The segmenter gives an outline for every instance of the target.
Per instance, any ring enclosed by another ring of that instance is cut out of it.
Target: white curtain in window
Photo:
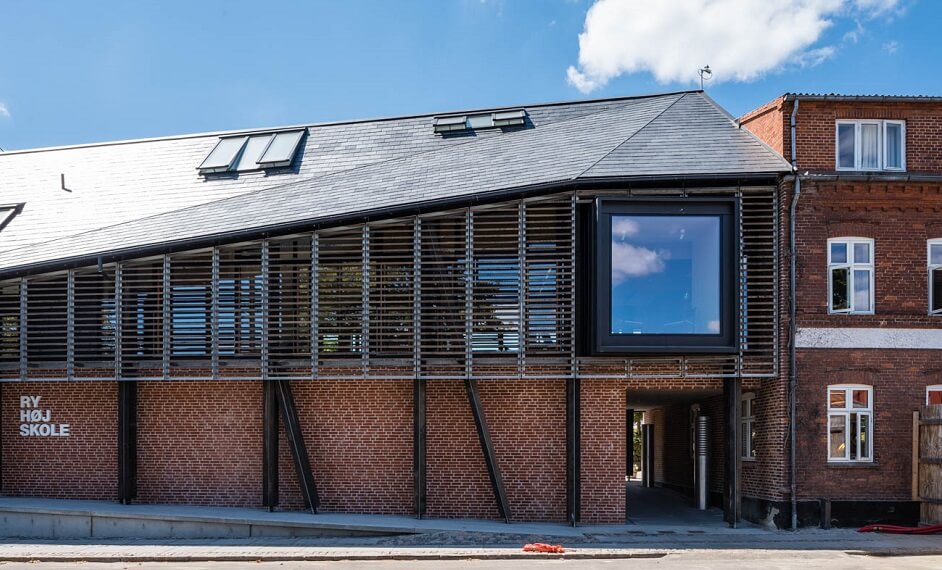
[[[871,170],[879,169],[879,156],[880,152],[879,135],[880,128],[878,124],[861,124],[861,139],[860,143],[861,159],[860,169]]]

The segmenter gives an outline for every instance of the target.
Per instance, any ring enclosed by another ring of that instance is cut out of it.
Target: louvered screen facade
[[[0,379],[67,379],[124,377],[141,379],[374,378],[504,378],[733,377],[770,377],[778,374],[779,320],[777,199],[774,187],[675,192],[651,191],[644,195],[737,194],[740,206],[740,349],[737,354],[651,357],[594,357],[577,355],[579,329],[577,271],[585,271],[577,224],[580,209],[591,208],[595,193],[583,192],[487,205],[340,228],[326,228],[307,234],[186,252],[0,282]]]

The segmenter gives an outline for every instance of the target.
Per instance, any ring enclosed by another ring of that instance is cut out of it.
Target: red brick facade
[[[182,503],[200,505],[262,507],[262,387],[259,381],[138,381],[138,500],[143,503]],[[412,381],[292,381],[293,391],[323,511],[413,514]],[[117,497],[117,385],[113,382],[73,382],[5,384],[2,391],[3,494],[113,500]],[[479,381],[480,395],[506,488],[513,520],[565,521],[566,496],[565,381],[556,380],[494,380]],[[427,396],[428,515],[438,517],[499,517],[463,384],[460,380],[428,381]],[[625,521],[626,389],[662,385],[660,381],[597,380],[582,381],[581,466],[582,520],[587,523],[620,523]],[[53,421],[71,424],[69,438],[19,437],[19,397],[40,395],[42,404],[52,410]],[[279,471],[280,508],[296,510],[304,508],[292,460],[282,428]],[[725,433],[719,396],[703,400],[704,412],[714,417],[713,491],[723,491],[722,441]],[[675,457],[667,455],[672,470],[657,481],[684,487],[691,466],[684,443]],[[719,380],[670,381],[672,389],[721,390]]]
[[[801,99],[796,116],[797,163],[802,189],[796,216],[798,328],[824,329],[883,328],[942,329],[942,318],[928,316],[926,240],[942,236],[942,103],[902,101],[820,101]],[[910,501],[911,495],[912,412],[925,403],[925,386],[941,382],[940,351],[897,348],[867,349],[801,348],[797,351],[798,498],[803,500]],[[893,119],[906,121],[906,174],[835,172],[835,121],[841,119]],[[827,462],[826,386],[845,383],[872,385],[874,408],[873,463],[843,465]],[[874,239],[874,314],[828,314],[827,239],[841,237],[861,237]],[[741,124],[791,159],[789,123],[794,101],[779,99],[742,117]],[[787,410],[784,391],[773,397],[775,410]],[[790,202],[794,183],[783,182],[783,201]],[[749,471],[755,467],[744,465],[744,489],[750,489]],[[788,215],[782,215],[783,235],[787,235]],[[779,496],[787,498],[787,488]]]
[[[2,491],[3,495],[106,500],[117,500],[117,390],[115,382],[91,382],[61,383],[31,382],[27,383],[6,383],[0,386],[0,408],[2,447]],[[66,437],[24,437],[20,435],[20,396],[37,396],[41,398],[38,408],[51,411],[50,422],[69,424],[71,436]]]

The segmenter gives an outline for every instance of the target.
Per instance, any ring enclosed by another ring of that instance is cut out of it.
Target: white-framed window
[[[942,384],[933,385],[927,386],[926,391],[926,405],[937,405],[942,404]]]
[[[849,313],[872,314],[874,310],[874,240],[867,238],[846,237],[828,239],[828,309],[830,313]]]
[[[927,250],[928,272],[928,283],[929,315],[942,315],[942,239],[933,239],[928,241]]]
[[[755,394],[750,392],[742,394],[740,416],[740,438],[741,436],[740,448],[741,458],[744,460],[754,460],[756,457],[755,441],[756,437],[754,408],[755,402]]]
[[[837,120],[836,125],[835,157],[837,170],[852,170],[875,171],[883,170],[896,171],[905,171],[905,121],[895,120]]]
[[[873,406],[873,390],[871,386],[863,385],[831,385],[827,389],[828,436],[827,440],[828,454],[828,462],[872,462]]]

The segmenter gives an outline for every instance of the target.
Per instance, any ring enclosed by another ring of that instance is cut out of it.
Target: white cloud
[[[629,278],[640,277],[663,271],[665,267],[664,260],[667,256],[667,252],[659,252],[646,248],[612,241],[612,283],[614,287]]]
[[[6,118],[10,118],[11,116],[10,112],[6,106],[3,102],[0,102],[0,117]]]
[[[836,53],[836,48],[832,46],[824,46],[824,47],[813,49],[799,54],[792,59],[792,63],[802,68],[814,67],[833,57]]]
[[[898,41],[894,40],[887,42],[882,45],[882,49],[886,52],[890,54],[896,53],[899,49],[900,45]]]
[[[854,4],[857,9],[872,17],[884,14],[896,10],[900,3],[899,0],[854,0]]]
[[[617,236],[623,238],[635,235],[640,231],[639,225],[636,221],[623,217],[615,217],[612,223],[612,232],[613,236]]]
[[[720,333],[720,320],[710,320],[707,324],[707,330],[712,333]]]
[[[899,10],[899,0],[656,0],[597,0],[587,12],[583,31],[579,36],[578,66],[570,66],[567,71],[568,81],[581,91],[588,92],[603,86],[614,77],[627,73],[650,72],[658,82],[692,82],[697,79],[696,70],[707,63],[713,68],[713,81],[751,81],[789,64],[803,66],[815,65],[835,55],[834,46],[815,46],[824,32],[839,19],[873,17]],[[855,40],[859,30],[850,37]]]

